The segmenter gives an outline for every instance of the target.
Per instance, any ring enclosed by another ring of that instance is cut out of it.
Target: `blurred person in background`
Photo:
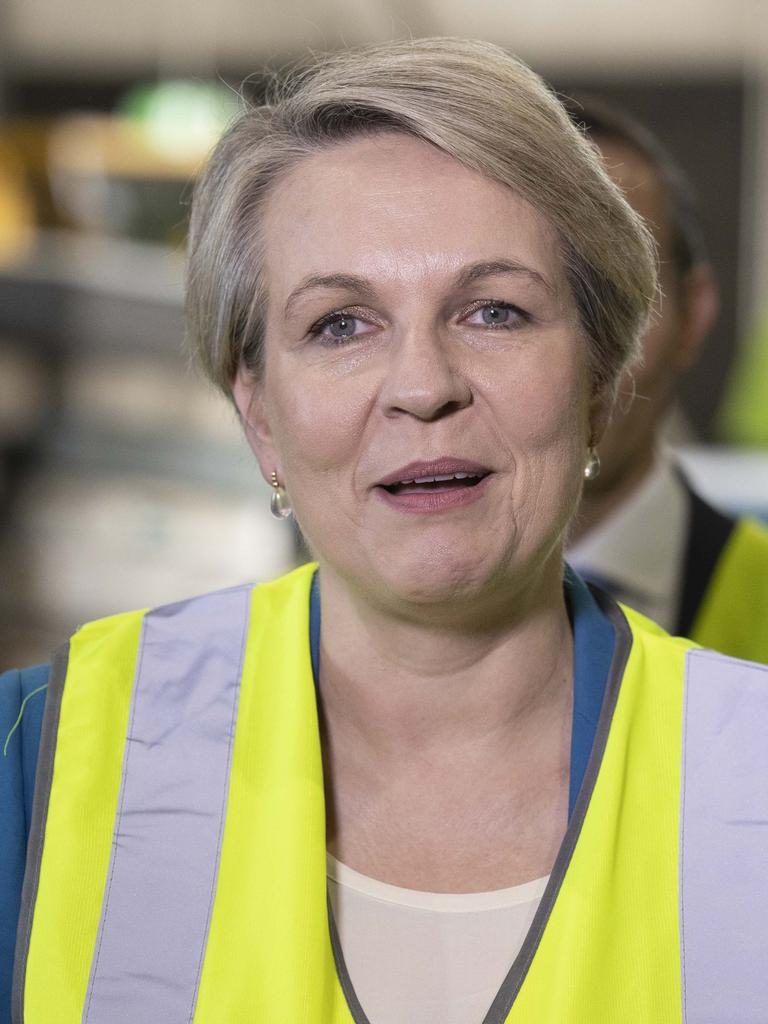
[[[551,91],[523,64],[491,44],[434,39],[389,44],[317,60],[226,131],[197,187],[193,204],[188,283],[189,329],[208,375],[235,403],[280,517],[293,513],[318,561],[268,585],[242,587],[86,624],[48,667],[6,674],[0,687],[5,756],[0,774],[2,931],[0,941],[5,999],[15,947],[13,1021],[40,1024],[192,1021],[196,1024],[464,1024],[683,1021],[768,1019],[768,996],[762,966],[768,916],[762,884],[768,839],[742,812],[746,786],[759,777],[768,709],[761,667],[700,650],[590,589],[562,563],[563,542],[613,403],[617,379],[643,332],[656,285],[652,239]]]
[[[713,507],[698,494],[660,443],[665,420],[673,405],[681,375],[695,363],[718,311],[718,288],[706,251],[692,190],[681,167],[655,136],[625,113],[602,100],[593,97],[568,102],[569,113],[598,146],[608,172],[652,230],[657,244],[660,264],[660,300],[643,339],[641,360],[624,373],[612,419],[599,447],[600,471],[586,486],[570,539],[568,559],[580,572],[675,634],[685,636],[730,655],[768,663],[768,529],[753,520],[738,520]]]

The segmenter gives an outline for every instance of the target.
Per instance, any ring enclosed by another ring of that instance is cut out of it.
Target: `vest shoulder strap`
[[[252,590],[250,584],[139,613],[90,622],[71,638],[68,661],[54,670],[44,723],[17,946],[14,983],[14,1022],[71,1018],[50,1003],[62,995],[42,980],[51,969],[70,979],[65,994],[89,1022],[189,1018],[194,1003],[211,912],[224,820],[235,719]],[[69,892],[79,911],[78,943],[63,943],[60,892]],[[85,857],[80,836],[91,838]],[[59,717],[67,719],[63,736],[59,729]],[[58,778],[58,797],[50,800]],[[154,929],[143,925],[154,918]]]

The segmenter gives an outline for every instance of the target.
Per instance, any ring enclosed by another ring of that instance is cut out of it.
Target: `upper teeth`
[[[477,476],[479,474],[469,473],[460,473],[420,477],[410,480],[404,480],[400,482],[403,484],[422,484],[432,482],[440,482],[455,479],[464,479]]]

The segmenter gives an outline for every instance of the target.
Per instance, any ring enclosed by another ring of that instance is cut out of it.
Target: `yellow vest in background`
[[[754,520],[738,520],[718,561],[693,625],[691,636],[697,643],[732,656],[768,664],[768,528]]]
[[[172,1024],[351,1024],[365,1020],[344,966],[326,896],[326,828],[320,739],[308,637],[309,595],[314,566],[306,566],[272,584],[230,591],[148,613],[137,612],[90,623],[76,633],[49,689],[16,967],[15,1018],[19,1024]],[[684,724],[684,678],[699,658],[718,679],[736,663],[703,654],[685,640],[672,639],[637,614],[613,610],[619,641],[592,758],[547,891],[524,946],[486,1019],[489,1024],[681,1024],[681,776]],[[746,1021],[735,1009],[730,1017],[712,1016],[720,1024]]]

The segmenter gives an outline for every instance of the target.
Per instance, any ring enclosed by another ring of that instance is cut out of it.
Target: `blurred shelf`
[[[102,473],[145,474],[225,489],[230,495],[269,494],[230,405],[193,371],[184,344],[182,253],[158,244],[62,231],[43,232],[28,259],[0,269],[0,337],[6,336],[9,358],[15,353],[33,358],[39,380],[22,401],[43,406],[30,445],[34,447],[34,465],[52,471],[61,466],[92,476]]]
[[[0,266],[0,333],[18,337],[32,335],[62,349],[129,347],[147,351],[180,351],[183,337],[183,254],[158,244],[60,231],[41,232],[29,256],[15,264]]]
[[[257,497],[267,506],[271,490],[261,477],[256,460],[242,436],[236,434],[230,444],[212,440],[201,434],[192,439],[179,434],[132,436],[118,431],[92,430],[83,425],[63,424],[45,449],[46,465],[51,467],[66,465],[72,472],[93,477],[110,474],[133,478],[149,474],[159,479],[181,481],[218,489],[234,498]]]

